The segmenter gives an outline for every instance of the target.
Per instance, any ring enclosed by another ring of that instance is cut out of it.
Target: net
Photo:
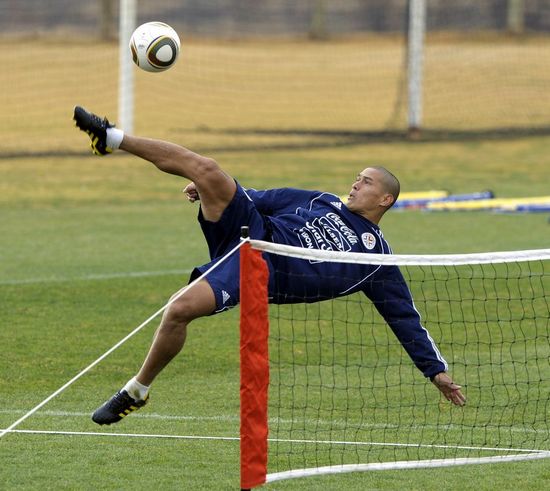
[[[361,293],[321,302],[271,305],[269,311],[269,426],[268,481],[328,472],[449,465],[550,457],[550,301],[550,250],[439,256],[391,256],[318,251],[252,241],[253,247],[265,252],[299,257],[306,261],[328,261],[377,264],[387,267],[398,265],[410,289],[424,326],[449,364],[449,372],[468,398],[465,407],[451,405],[413,364],[406,351],[372,303]],[[281,270],[277,275],[293,275],[292,281],[303,282],[305,278]],[[391,289],[391,285],[378,283],[373,278],[374,288]],[[322,283],[330,278],[317,278]]]

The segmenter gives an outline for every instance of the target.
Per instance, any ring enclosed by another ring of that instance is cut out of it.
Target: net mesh
[[[424,325],[449,364],[450,372],[467,397],[466,407],[452,406],[414,365],[393,333],[363,293],[316,303],[270,306],[269,472],[273,474],[296,469],[357,464],[445,459],[480,458],[550,450],[550,301],[550,249],[531,260],[516,260],[522,256],[529,257],[529,252],[495,255],[499,262],[491,263],[490,255],[480,255],[477,265],[475,255],[446,257],[447,264],[439,264],[431,256],[407,257],[403,261],[426,263],[422,265],[400,265]],[[296,249],[306,259],[336,257],[346,254]],[[399,264],[400,256],[373,256],[377,260]],[[256,247],[267,248],[272,255],[280,246],[253,241]],[[293,248],[282,246],[282,253],[290,255]],[[297,276],[292,281],[300,282],[304,279]]]

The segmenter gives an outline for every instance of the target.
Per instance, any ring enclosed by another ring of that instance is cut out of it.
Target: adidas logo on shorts
[[[224,305],[230,298],[230,297],[229,293],[224,290],[222,290],[222,300]]]

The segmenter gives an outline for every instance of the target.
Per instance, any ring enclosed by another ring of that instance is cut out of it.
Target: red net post
[[[241,489],[249,489],[265,483],[267,471],[267,438],[268,434],[267,413],[267,404],[269,380],[268,337],[269,332],[267,287],[269,274],[267,265],[260,252],[254,249],[247,243],[240,248],[240,385],[241,420],[240,435],[241,465]]]

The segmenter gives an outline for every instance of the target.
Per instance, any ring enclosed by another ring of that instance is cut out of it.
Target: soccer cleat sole
[[[113,153],[114,149],[106,145],[102,151],[98,146],[100,139],[93,131],[88,128],[86,128],[87,124],[82,121],[91,116],[95,117],[97,116],[93,115],[80,106],[75,106],[73,112],[73,119],[76,127],[87,134],[91,140],[90,147],[92,149],[92,153],[98,156],[104,156]],[[110,124],[106,119],[108,127],[113,127],[115,126]]]

